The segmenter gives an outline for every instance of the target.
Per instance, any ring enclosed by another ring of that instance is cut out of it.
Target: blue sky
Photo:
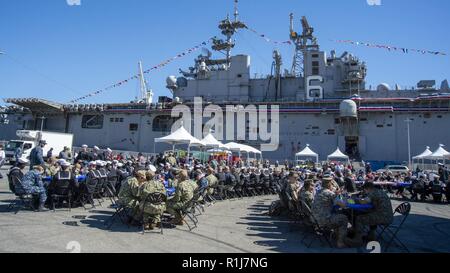
[[[137,74],[137,62],[142,59],[145,70],[219,33],[217,23],[233,10],[233,0],[81,0],[81,6],[68,6],[65,0],[0,0],[0,50],[8,55],[0,55],[0,98],[15,97],[39,97],[61,102],[66,102]],[[333,43],[330,39],[346,39],[405,47],[442,51],[450,54],[450,40],[447,19],[450,8],[450,1],[440,0],[381,0],[381,6],[369,6],[365,0],[240,0],[240,17],[251,27],[273,39],[283,41],[288,39],[289,12],[296,14],[296,26],[300,32],[300,17],[305,14],[314,28],[322,49],[328,52],[334,49],[339,53],[348,50],[368,63],[368,84],[373,86],[382,82],[404,86],[412,86],[422,79],[435,79],[439,85],[442,80],[450,77],[450,56],[436,56],[413,53],[407,54],[391,52],[384,50]],[[283,55],[284,69],[291,66],[293,48],[289,46],[273,46],[251,32],[243,31],[236,36],[237,46],[233,53],[246,53],[252,56],[252,73],[267,74],[270,70],[272,50],[277,47]],[[197,52],[147,75],[147,80],[157,96],[170,95],[165,86],[165,78],[170,75],[178,75],[178,69],[190,67]],[[134,81],[90,99],[83,103],[125,102],[132,100],[138,93],[138,82]]]

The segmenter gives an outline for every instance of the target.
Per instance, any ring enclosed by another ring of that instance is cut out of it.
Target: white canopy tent
[[[433,153],[430,155],[423,157],[423,159],[439,160],[445,160],[450,154],[450,153],[443,148],[445,146],[442,144],[440,144],[438,149]]]
[[[238,152],[240,157],[242,152],[248,153],[247,154],[249,159],[251,153],[255,154],[255,158],[256,160],[256,155],[259,154],[262,160],[262,152],[250,146],[233,142],[231,142],[224,145],[226,148],[227,149],[231,151]]]
[[[243,151],[244,147],[243,149],[242,145],[234,142],[229,142],[231,143],[228,143],[224,145],[226,149],[230,150],[231,151],[239,152]]]
[[[343,153],[341,152],[339,148],[337,148],[337,150],[333,153],[331,154],[327,157],[328,161],[333,161],[331,160],[340,161],[349,161],[349,157]]]
[[[306,148],[302,151],[296,154],[296,161],[300,159],[298,158],[314,158],[317,164],[319,161],[319,155],[311,150],[309,144],[307,144]]]
[[[419,155],[418,155],[414,157],[413,156],[413,160],[422,160],[429,156],[433,154],[433,152],[431,151],[429,146],[427,146],[425,151]]]
[[[413,163],[416,162],[418,162],[419,165],[421,161],[422,169],[425,169],[425,159],[433,154],[433,152],[431,151],[429,146],[427,146],[425,151],[422,153],[418,155],[413,157]]]
[[[190,147],[193,146],[205,146],[202,141],[201,141],[194,137],[182,126],[179,129],[169,135],[165,137],[159,138],[157,138],[153,141],[156,143],[166,143],[172,145],[173,151],[175,151],[175,145],[180,144],[187,144],[188,146],[188,152],[190,152]]]
[[[206,146],[204,147],[211,148],[215,148],[226,149],[226,146],[222,143],[216,139],[212,133],[209,133],[202,141],[202,143]]]

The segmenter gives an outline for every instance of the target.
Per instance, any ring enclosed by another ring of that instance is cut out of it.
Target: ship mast
[[[139,100],[147,104],[151,104],[153,99],[153,94],[152,90],[147,89],[147,83],[144,77],[142,62],[140,61],[139,60],[138,67],[139,71],[140,87],[140,96]]]
[[[247,27],[243,22],[239,21],[238,0],[234,0],[234,21],[231,21],[229,14],[228,14],[226,19],[221,21],[219,24],[219,28],[224,36],[226,36],[226,41],[221,39],[213,38],[213,44],[212,49],[216,51],[226,51],[226,60],[227,68],[229,67],[231,59],[231,50],[235,47],[235,42],[233,41],[233,37],[237,30],[242,29]]]

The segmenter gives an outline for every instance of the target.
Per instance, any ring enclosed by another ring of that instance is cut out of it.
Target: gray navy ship
[[[152,93],[148,91],[142,76],[142,99],[131,103],[115,104],[64,104],[37,98],[10,98],[4,99],[8,106],[0,109],[0,139],[8,140],[16,138],[16,130],[41,130],[74,134],[74,146],[85,144],[118,150],[157,153],[171,149],[169,145],[155,144],[154,139],[168,135],[177,119],[171,116],[171,110],[179,104],[193,108],[194,98],[202,98],[205,104],[214,104],[224,107],[228,105],[257,105],[279,106],[279,144],[277,150],[264,153],[264,158],[275,160],[294,159],[296,153],[308,145],[324,159],[338,147],[354,160],[408,162],[408,125],[411,133],[411,155],[419,154],[427,146],[450,145],[450,88],[445,80],[438,89],[434,80],[421,80],[413,90],[402,90],[397,86],[393,88],[384,83],[371,90],[366,85],[367,66],[362,60],[347,52],[338,55],[334,50],[329,53],[322,50],[307,19],[303,16],[301,32],[296,32],[294,26],[294,15],[290,16],[290,39],[295,46],[294,56],[288,56],[289,69],[283,69],[284,59],[277,50],[273,52],[272,73],[266,77],[252,78],[250,73],[251,59],[249,55],[233,55],[231,50],[235,47],[234,33],[248,27],[239,18],[238,11],[235,7],[234,19],[229,17],[219,23],[219,28],[224,37],[212,39],[212,50],[224,53],[225,58],[213,58],[211,51],[205,50],[195,59],[192,67],[180,71],[180,75],[167,77],[167,86],[173,97],[159,97],[156,103],[152,103]],[[225,126],[214,130],[215,137],[226,142],[236,139],[225,139]],[[258,140],[241,142],[257,147],[264,141]],[[269,117],[263,121],[269,128],[273,120]],[[247,135],[252,130],[247,126]]]

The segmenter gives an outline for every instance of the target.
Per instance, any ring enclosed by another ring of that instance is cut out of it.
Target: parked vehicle
[[[12,164],[16,163],[15,162],[15,153],[18,148],[20,148],[22,153],[21,158],[29,159],[31,151],[41,140],[45,140],[48,144],[44,147],[43,151],[44,156],[46,156],[48,151],[52,148],[56,155],[66,147],[72,149],[73,141],[73,134],[58,133],[52,132],[36,131],[20,130],[16,132],[16,133],[19,138],[18,140],[12,140],[8,142],[5,148],[6,159]]]

